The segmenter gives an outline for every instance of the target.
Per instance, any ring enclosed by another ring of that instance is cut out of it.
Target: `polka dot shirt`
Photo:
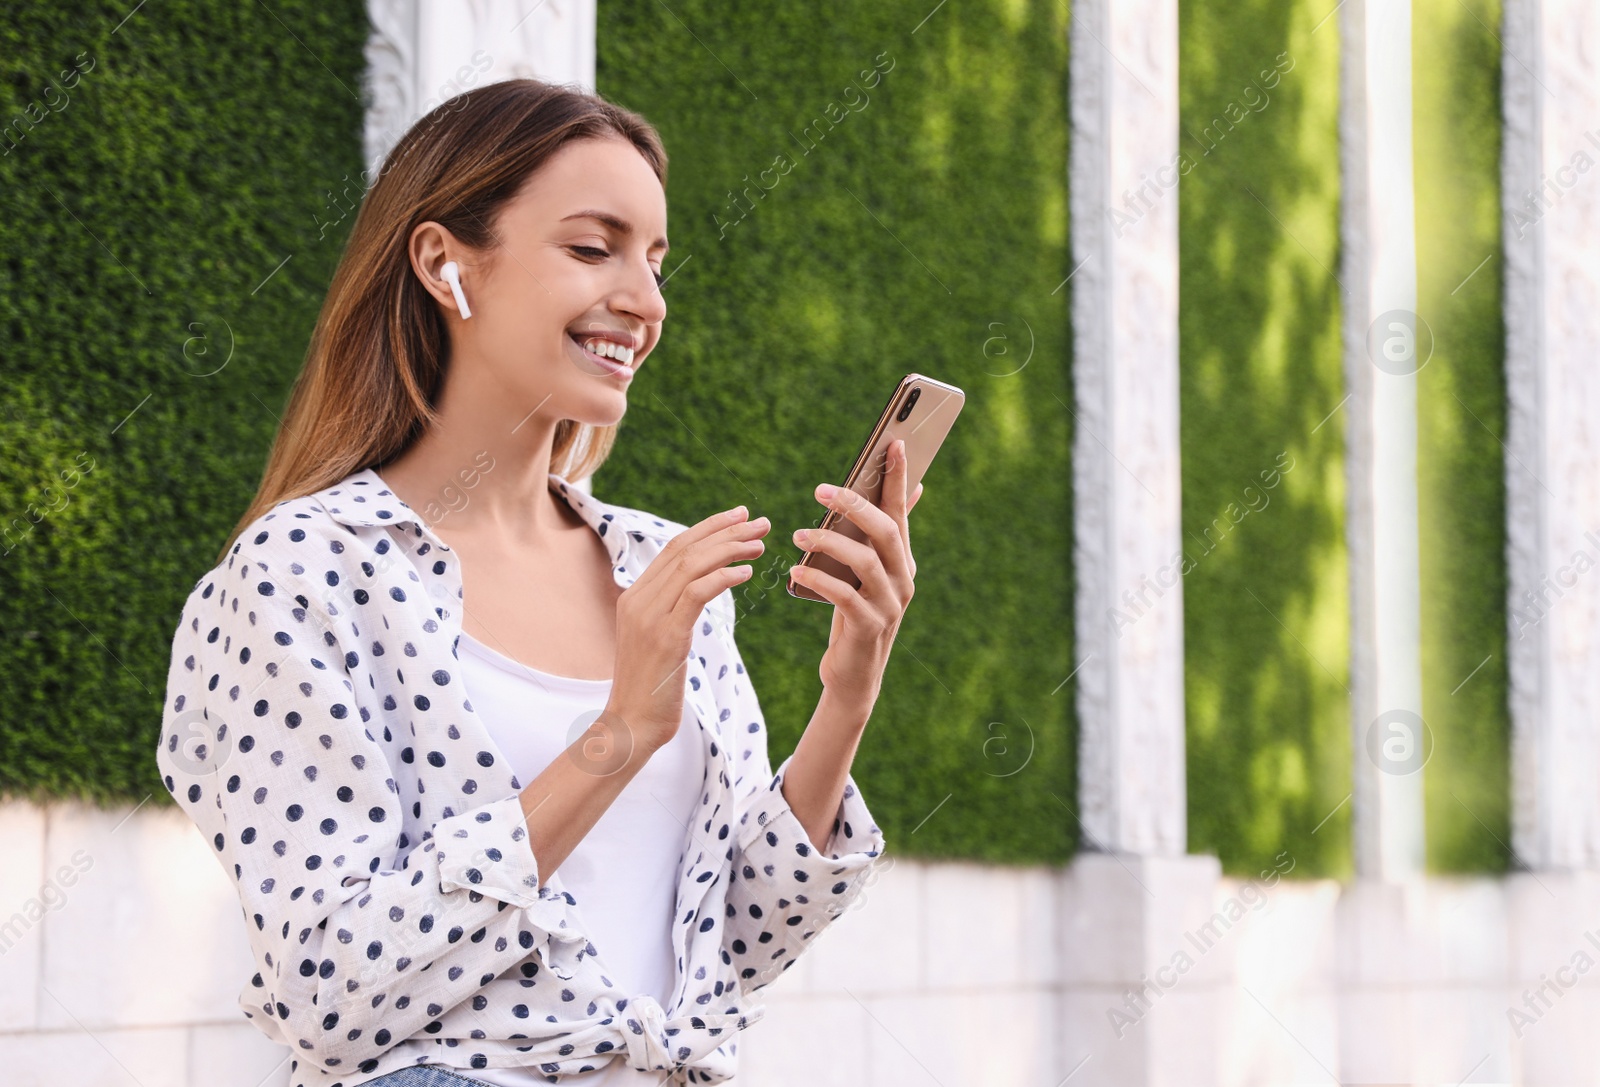
[[[520,1067],[558,1083],[617,1061],[685,1083],[721,1083],[737,1072],[737,1034],[766,1013],[750,997],[779,976],[860,893],[885,843],[852,777],[824,848],[814,847],[780,790],[790,759],[772,771],[762,713],[732,636],[731,590],[703,610],[687,661],[685,697],[697,717],[706,760],[699,806],[683,836],[673,929],[676,981],[666,1009],[652,995],[624,992],[609,979],[604,950],[586,936],[583,901],[542,881],[521,812],[519,782],[473,709],[457,656],[464,593],[455,554],[366,468],[320,492],[280,503],[247,528],[225,561],[199,580],[185,603],[173,645],[157,760],[165,785],[196,825],[237,889],[256,969],[239,997],[246,1018],[291,1051],[291,1087],[349,1087],[409,1065],[440,1062],[459,1069]],[[551,473],[550,485],[601,538],[625,589],[683,525],[598,500]]]

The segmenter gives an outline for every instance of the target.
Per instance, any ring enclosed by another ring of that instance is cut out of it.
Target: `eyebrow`
[[[587,218],[597,220],[620,235],[631,236],[634,228],[628,222],[613,214],[598,209],[587,209],[563,217],[562,222],[574,219]],[[670,248],[665,236],[656,239],[649,248],[665,251]]]

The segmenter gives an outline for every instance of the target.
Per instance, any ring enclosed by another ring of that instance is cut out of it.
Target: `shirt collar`
[[[335,520],[349,527],[391,526],[411,524],[437,539],[430,526],[417,512],[392,491],[374,469],[369,466],[312,495]],[[558,473],[549,472],[548,487],[560,497],[600,536],[610,555],[615,575],[625,574],[630,585],[638,572],[627,568],[630,555],[630,533],[619,522],[620,510],[584,491]],[[437,546],[449,550],[441,539]]]

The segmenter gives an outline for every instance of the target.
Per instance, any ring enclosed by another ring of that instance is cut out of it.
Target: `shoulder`
[[[366,496],[351,492],[348,479],[323,490],[281,501],[252,520],[238,535],[225,557],[196,581],[190,599],[206,597],[220,585],[253,579],[271,584],[294,598],[325,596],[357,572],[369,576],[401,560],[393,531],[395,527],[421,534],[420,525],[406,525],[403,507],[391,511],[376,504],[356,515],[341,511],[340,498],[350,505]]]
[[[603,518],[610,520],[637,540],[650,541],[663,545],[686,529],[686,525],[647,510],[611,503],[599,498],[591,497]]]
[[[636,562],[635,576],[645,568],[672,539],[690,526],[647,510],[614,504],[592,496],[585,496],[602,518],[610,521],[626,533],[632,541]],[[709,603],[699,633],[710,634],[716,629],[730,638],[736,610],[732,588],[723,591]]]
[[[627,562],[634,568],[631,572],[636,576],[652,561],[673,538],[686,530],[687,525],[649,510],[610,502],[601,497],[581,491],[575,496],[569,489],[566,496],[586,521],[604,538],[615,529],[625,536],[624,552],[631,557]]]

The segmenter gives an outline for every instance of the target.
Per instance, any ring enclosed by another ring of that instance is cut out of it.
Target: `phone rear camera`
[[[913,407],[920,395],[920,387],[914,387],[911,391],[904,404],[896,416],[897,421],[905,421],[911,412]]]

